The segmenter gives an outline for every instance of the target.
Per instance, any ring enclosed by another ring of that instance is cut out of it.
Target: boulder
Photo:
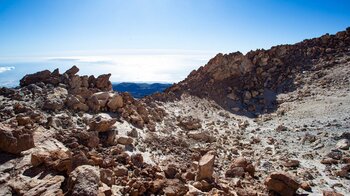
[[[80,77],[78,75],[74,75],[70,77],[68,81],[68,84],[71,89],[77,89],[81,87],[82,86],[82,82]]]
[[[63,191],[61,188],[61,186],[64,181],[64,176],[58,175],[53,176],[50,174],[42,178],[33,178],[29,181],[24,178],[18,178],[14,181],[10,181],[9,183],[12,188],[14,192],[9,195],[16,195],[31,196],[36,195],[36,196],[40,195],[47,196],[51,195],[64,196]]]
[[[73,95],[69,95],[66,100],[66,103],[67,107],[73,110],[82,111],[86,112],[90,109],[89,108],[86,104],[81,102],[77,97]]]
[[[97,115],[90,121],[89,126],[90,127],[89,129],[90,131],[105,132],[109,130],[111,130],[112,126],[116,123],[117,119],[109,117],[110,116],[104,115]]]
[[[0,124],[0,150],[4,151],[9,153],[18,154],[23,151],[31,148],[34,147],[34,141],[32,132],[30,130],[20,129],[13,129],[1,123]]]
[[[64,103],[61,99],[57,98],[53,98],[55,99],[47,99],[44,103],[43,108],[44,110],[55,111],[60,110],[64,107]]]
[[[20,85],[21,87],[26,86],[30,84],[34,84],[39,82],[43,82],[47,80],[51,76],[51,72],[49,70],[46,70],[42,71],[32,74],[25,75],[20,81]]]
[[[92,96],[86,101],[88,102],[86,102],[91,111],[95,112],[99,112],[101,110],[100,103],[96,96]]]
[[[123,107],[123,100],[122,96],[115,94],[117,95],[113,95],[108,101],[107,105],[110,110],[114,112],[115,111],[119,108]]]
[[[82,195],[91,196],[97,196],[98,194],[98,189],[100,181],[100,173],[98,169],[96,167],[88,165],[83,165],[78,167],[70,173],[68,181],[68,186],[71,193],[71,195],[76,196]]]
[[[288,196],[293,196],[296,192],[300,185],[290,174],[283,172],[275,172],[271,174],[265,179],[265,184],[268,190],[274,191],[275,192],[281,195]]]
[[[111,96],[109,92],[97,92],[98,93],[94,93],[92,96],[92,97],[96,97],[99,103],[99,106],[102,108],[106,107],[106,105],[110,97]]]
[[[209,132],[207,131],[200,131],[196,130],[194,131],[189,131],[187,135],[188,135],[188,137],[193,139],[196,140],[207,142],[211,142],[215,141],[215,137],[211,136]]]
[[[74,65],[75,66],[73,66],[64,73],[68,75],[68,76],[72,76],[79,72],[79,68]]]
[[[140,168],[144,165],[143,158],[142,154],[138,153],[136,154],[131,155],[131,161],[133,164],[135,166]]]
[[[118,177],[127,176],[128,174],[128,169],[124,166],[118,166],[114,168],[114,173],[116,177]]]
[[[45,164],[44,165],[53,169],[57,171],[65,171],[70,172],[72,169],[72,157],[70,152],[68,151],[59,150],[55,150],[53,151],[37,151],[32,153],[31,158],[31,163],[33,166],[37,166],[41,164]]]
[[[110,81],[109,80],[109,79],[111,75],[112,74],[105,74],[98,76],[95,81],[95,87],[96,87],[103,91],[111,91],[112,89],[112,85]]]
[[[213,151],[211,151],[205,154],[205,155],[201,157],[198,163],[198,169],[196,177],[196,181],[200,181],[206,179],[212,179],[212,177],[214,170],[214,164],[215,156]]]
[[[172,164],[169,164],[164,171],[166,178],[170,179],[174,179],[176,174],[177,174],[178,171],[176,165]]]
[[[111,186],[115,183],[115,179],[114,172],[110,169],[100,169],[100,177],[102,182],[109,186]]]
[[[232,162],[228,170],[226,171],[225,176],[228,177],[239,177],[243,176],[245,172],[249,173],[252,177],[253,175],[254,177],[255,169],[253,165],[250,161],[243,157],[238,157]],[[243,173],[242,175],[242,171],[243,169]]]

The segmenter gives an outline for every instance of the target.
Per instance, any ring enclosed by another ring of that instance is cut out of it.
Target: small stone
[[[118,144],[127,145],[129,145],[133,143],[133,139],[129,137],[125,136],[118,136],[117,141]]]
[[[345,196],[343,194],[335,192],[336,191],[323,191],[323,196]]]
[[[288,160],[286,161],[282,164],[286,167],[298,167],[300,163],[300,161],[296,160]]]

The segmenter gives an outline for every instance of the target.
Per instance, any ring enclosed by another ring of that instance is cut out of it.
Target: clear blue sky
[[[204,54],[203,58],[208,58],[215,53],[241,51],[245,52],[259,48],[268,48],[276,44],[293,43],[328,33],[334,33],[350,26],[350,0],[287,0],[283,1],[271,0],[115,0],[0,0],[0,65],[2,67],[1,60],[11,58],[13,62],[21,57],[24,62],[26,57],[38,56],[61,57],[76,55],[111,55],[115,52],[132,51],[140,54],[152,51],[171,53],[178,53],[192,51]]]

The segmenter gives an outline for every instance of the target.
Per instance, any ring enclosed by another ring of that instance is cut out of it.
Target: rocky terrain
[[[126,93],[114,92],[108,74],[97,77],[77,75],[79,69],[75,66],[61,74],[58,69],[51,72],[47,70],[27,75],[22,79],[18,88],[0,88],[0,195],[285,195],[350,195],[350,28],[335,35],[327,35],[295,44],[277,46],[267,50],[252,51],[245,55],[239,53],[219,54],[202,67],[192,73],[183,81],[168,88],[165,93],[160,93],[138,100]]]

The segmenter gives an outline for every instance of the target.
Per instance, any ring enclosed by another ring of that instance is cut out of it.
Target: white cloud
[[[192,70],[196,69],[205,64],[208,60],[214,56],[213,52],[191,51],[131,51],[127,52],[101,55],[85,55],[73,56],[51,57],[46,60],[53,60],[51,59],[59,60],[63,59],[62,63],[71,63],[77,65],[80,69],[80,75],[84,74],[88,75],[92,74],[97,75],[105,73],[112,73],[111,81],[116,82],[121,82],[125,81],[134,82],[178,82],[184,79]],[[68,59],[75,59],[71,62],[67,62]]]
[[[216,53],[212,51],[180,50],[167,50],[163,49],[155,50],[148,49],[140,50],[121,50],[98,52],[81,52],[77,53],[71,52],[71,55],[43,56],[21,57],[10,58],[0,57],[0,62],[5,63],[7,62],[13,64],[33,62],[33,71],[39,70],[39,67],[34,67],[38,62],[47,65],[43,68],[52,70],[56,68],[60,68],[60,71],[63,72],[73,65],[77,65],[80,69],[79,75],[93,75],[97,76],[101,74],[108,73],[112,73],[111,82],[121,82],[125,81],[134,82],[178,82],[184,79],[192,70],[197,69],[201,66],[205,65]],[[16,66],[17,71],[21,71],[24,67],[20,66]],[[4,70],[5,71],[12,70],[10,69],[12,68]],[[0,67],[0,73],[3,72]]]
[[[1,73],[15,69],[15,67],[11,66],[9,67],[0,67],[0,73]]]

